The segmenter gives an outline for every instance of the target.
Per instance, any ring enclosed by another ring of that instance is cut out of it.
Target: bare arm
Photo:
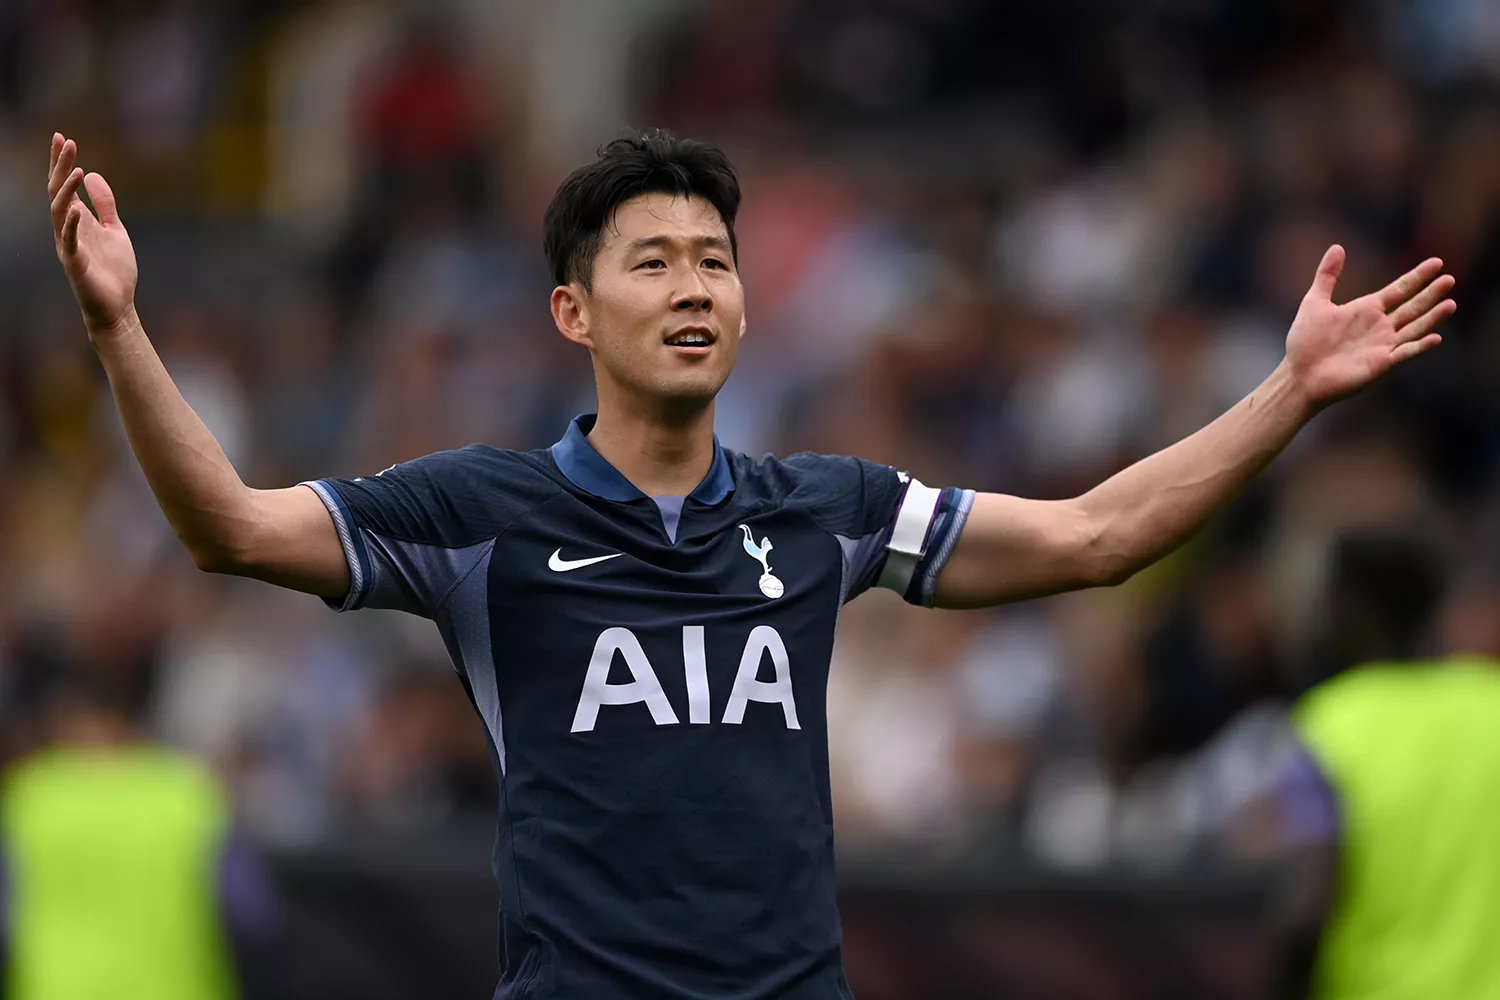
[[[243,575],[322,596],[341,597],[350,582],[346,560],[328,510],[308,486],[266,490],[249,489],[242,481],[215,438],[180,393],[158,357],[133,309],[106,332],[89,332],[106,374],[130,444],[167,519],[199,569]]]
[[[214,437],[179,392],[148,339],[133,306],[137,263],[109,186],[101,176],[76,169],[76,144],[57,135],[53,136],[48,186],[58,256],[80,305],[90,340],[104,367],[131,447],[173,529],[201,569],[248,576],[326,597],[341,597],[349,587],[348,567],[332,519],[318,497],[307,487],[255,491],[244,484]],[[91,212],[78,194],[85,187],[98,213]]]
[[[1439,275],[1441,261],[1432,258],[1381,291],[1340,306],[1330,299],[1345,256],[1336,246],[1328,251],[1288,335],[1286,359],[1256,391],[1197,433],[1125,469],[1082,496],[1065,501],[1036,501],[995,494],[978,495],[956,548],[938,580],[934,603],[943,607],[976,607],[1121,581],[1180,546],[1235,497],[1285,448],[1301,427],[1324,406],[1356,391],[1393,367],[1441,343],[1433,328],[1454,311],[1451,276]]]
[[[1239,493],[1283,449],[1306,419],[1306,411],[1280,368],[1256,391],[1197,433],[1129,467],[1078,498],[1059,501],[1039,501],[998,494],[979,494],[953,555],[937,582],[936,603],[944,607],[983,606],[1102,584],[1117,583],[1179,546],[1228,500]]]

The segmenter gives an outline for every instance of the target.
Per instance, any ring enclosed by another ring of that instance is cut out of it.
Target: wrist
[[[94,320],[86,317],[85,324],[90,343],[97,347],[102,344],[122,339],[141,328],[140,321],[134,304],[132,301],[121,314],[109,320]]]
[[[1287,408],[1299,425],[1308,421],[1322,409],[1323,404],[1319,403],[1305,390],[1288,359],[1284,358],[1266,381],[1265,387],[1270,390],[1270,400]]]

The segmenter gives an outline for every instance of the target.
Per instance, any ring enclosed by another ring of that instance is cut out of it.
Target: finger
[[[96,172],[91,172],[84,177],[84,185],[99,221],[105,225],[119,224],[120,220],[115,197],[109,185],[102,175]]]
[[[1346,258],[1345,249],[1336,244],[1329,247],[1322,258],[1308,293],[1309,297],[1315,297],[1325,300],[1331,300],[1338,279],[1343,269]]]
[[[1391,357],[1393,365],[1399,364],[1426,352],[1442,343],[1442,336],[1433,332],[1418,340],[1404,343],[1392,350]]]
[[[1457,303],[1451,299],[1444,299],[1415,320],[1401,329],[1401,338],[1404,345],[1422,339],[1432,332],[1439,324],[1451,316],[1457,309]]]
[[[1408,324],[1426,313],[1446,296],[1457,282],[1452,275],[1440,275],[1417,294],[1399,307],[1391,316],[1392,323],[1399,332]],[[1411,339],[1402,335],[1401,340]]]
[[[78,232],[83,213],[87,210],[81,201],[73,204],[68,211],[64,223],[62,233],[63,244],[66,252],[69,256],[76,255],[78,247]]]
[[[64,220],[64,214],[68,206],[77,198],[79,188],[83,180],[83,173],[81,169],[75,169],[66,179],[53,198],[51,209],[55,227],[59,231]]]
[[[48,196],[54,197],[61,186],[76,164],[77,145],[71,140],[64,140],[59,152],[57,160],[49,177]]]
[[[60,153],[62,144],[64,140],[62,134],[54,132],[49,145],[49,164],[48,171],[49,183],[56,166]]]
[[[1439,258],[1429,258],[1404,275],[1374,294],[1375,299],[1382,309],[1388,313],[1426,286],[1441,270],[1443,261]]]

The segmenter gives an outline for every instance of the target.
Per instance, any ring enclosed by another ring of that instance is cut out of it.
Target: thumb
[[[1342,246],[1335,244],[1328,248],[1320,263],[1308,293],[1308,297],[1315,297],[1325,300],[1331,300],[1338,279],[1343,269],[1346,259],[1346,252]]]
[[[84,185],[100,222],[105,225],[118,225],[120,221],[115,197],[109,185],[100,173],[95,172],[85,175]]]

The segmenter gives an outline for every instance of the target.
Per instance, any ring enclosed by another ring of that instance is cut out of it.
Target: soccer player
[[[617,140],[563,182],[545,216],[545,251],[555,279],[550,311],[560,334],[590,351],[597,381],[597,414],[576,418],[553,447],[525,453],[475,445],[402,463],[374,476],[266,490],[246,487],[158,361],[133,306],[136,261],[107,182],[78,168],[74,141],[52,137],[49,188],[57,248],[137,457],[172,526],[201,569],[249,576],[322,596],[337,608],[394,607],[433,618],[491,740],[502,800],[493,868],[500,887],[504,967],[496,997],[831,1000],[851,995],[841,967],[825,719],[826,679],[840,605],[876,585],[921,604],[968,609],[1121,580],[1178,546],[1242,489],[1318,410],[1440,342],[1434,327],[1455,309],[1439,259],[1428,260],[1382,290],[1339,306],[1331,300],[1345,252],[1330,247],[1288,335],[1285,360],[1259,389],[1204,429],[1074,499],[1046,502],[923,485],[899,470],[844,456],[747,457],[723,448],[714,436],[714,398],[731,372],[747,325],[734,228],[741,193],[729,162],[715,147],[658,133]]]

